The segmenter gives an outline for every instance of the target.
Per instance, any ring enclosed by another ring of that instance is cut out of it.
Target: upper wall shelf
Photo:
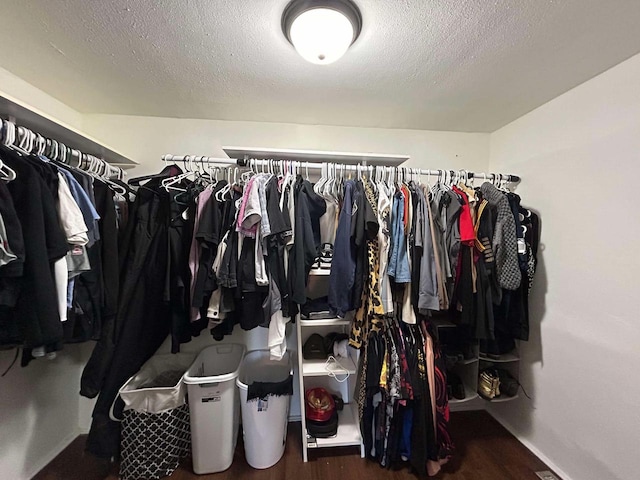
[[[34,132],[55,140],[75,149],[102,159],[113,165],[119,166],[124,169],[132,168],[138,164],[108,146],[68,125],[62,123],[43,113],[32,110],[16,100],[0,96],[0,116],[5,119],[12,117],[17,125],[26,127]]]
[[[282,149],[249,147],[223,146],[222,148],[227,155],[231,158],[241,159],[246,156],[252,159],[268,159],[315,162],[315,163],[324,161],[345,164],[359,164],[365,162],[369,165],[397,166],[410,159],[409,155],[360,153],[308,150]]]

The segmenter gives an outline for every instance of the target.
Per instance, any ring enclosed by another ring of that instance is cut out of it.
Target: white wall
[[[492,412],[515,432],[519,438],[552,461],[569,478],[576,480],[639,479],[638,441],[640,437],[640,307],[639,254],[640,218],[637,206],[637,182],[640,177],[640,59],[638,55],[559,97],[499,130],[491,135],[491,169],[522,174],[523,182],[518,190],[527,205],[540,211],[542,222],[542,250],[531,301],[532,316],[531,341],[523,346],[522,382],[534,401],[524,399],[508,404],[495,405]]]
[[[6,376],[0,378],[0,478],[17,479],[29,479],[51,460],[78,435],[78,420],[80,375],[87,356],[81,354],[81,347],[77,345],[66,346],[54,361],[42,359],[34,361],[26,368],[20,367],[20,358]],[[0,370],[4,371],[10,365],[15,353],[3,350],[0,354]]]
[[[85,115],[82,125],[89,134],[99,138],[141,164],[131,175],[159,172],[162,167],[160,159],[163,154],[225,156],[220,146],[233,145],[238,146],[284,148],[403,154],[410,155],[412,159],[409,165],[437,168],[485,169],[489,158],[489,134],[483,134],[392,129],[383,129],[271,123],[181,119],[112,115]]]
[[[0,67],[0,95],[10,99],[15,100],[27,107],[39,113],[52,118],[59,122],[80,130],[82,129],[82,114],[6,70]]]
[[[28,479],[53,458],[72,440],[78,435],[80,375],[87,358],[87,346],[72,345],[65,348],[54,361],[40,360],[35,361],[25,368],[21,368],[19,360],[10,372],[0,379],[0,478]],[[64,104],[5,70],[0,68],[0,95],[16,100],[24,105],[77,129],[82,128],[82,115]],[[4,371],[10,364],[15,351],[0,351],[0,370]]]

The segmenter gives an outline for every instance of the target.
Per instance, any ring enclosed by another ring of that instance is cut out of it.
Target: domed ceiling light
[[[282,18],[282,28],[285,36],[303,58],[311,63],[323,65],[333,63],[344,55],[350,46],[358,37],[362,28],[362,18],[358,7],[349,0],[293,0],[284,10]]]

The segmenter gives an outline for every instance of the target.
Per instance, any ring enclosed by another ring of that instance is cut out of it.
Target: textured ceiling
[[[311,65],[299,57],[280,31],[280,17],[288,0],[0,0],[0,65],[83,113],[110,113],[178,117],[465,131],[492,131],[640,51],[640,0],[356,0],[363,14],[364,27],[360,38],[340,61],[328,66]]]

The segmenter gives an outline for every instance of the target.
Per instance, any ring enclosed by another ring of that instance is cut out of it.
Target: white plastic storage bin
[[[271,360],[269,350],[255,350],[247,353],[244,357],[237,382],[240,392],[240,397],[242,416],[243,437],[246,459],[249,465],[257,469],[266,469],[276,464],[281,458],[284,453],[286,441],[289,410],[291,396],[287,395],[278,396],[270,395],[265,400],[255,399],[247,402],[248,386],[254,382],[281,382],[287,380],[293,373],[289,352],[286,353],[282,360]]]
[[[244,345],[234,344],[213,345],[202,350],[183,378],[187,385],[190,416],[193,468],[196,474],[214,473],[223,471],[231,466],[236,446],[239,424],[239,399],[235,381],[239,373],[239,369],[245,350]]]

